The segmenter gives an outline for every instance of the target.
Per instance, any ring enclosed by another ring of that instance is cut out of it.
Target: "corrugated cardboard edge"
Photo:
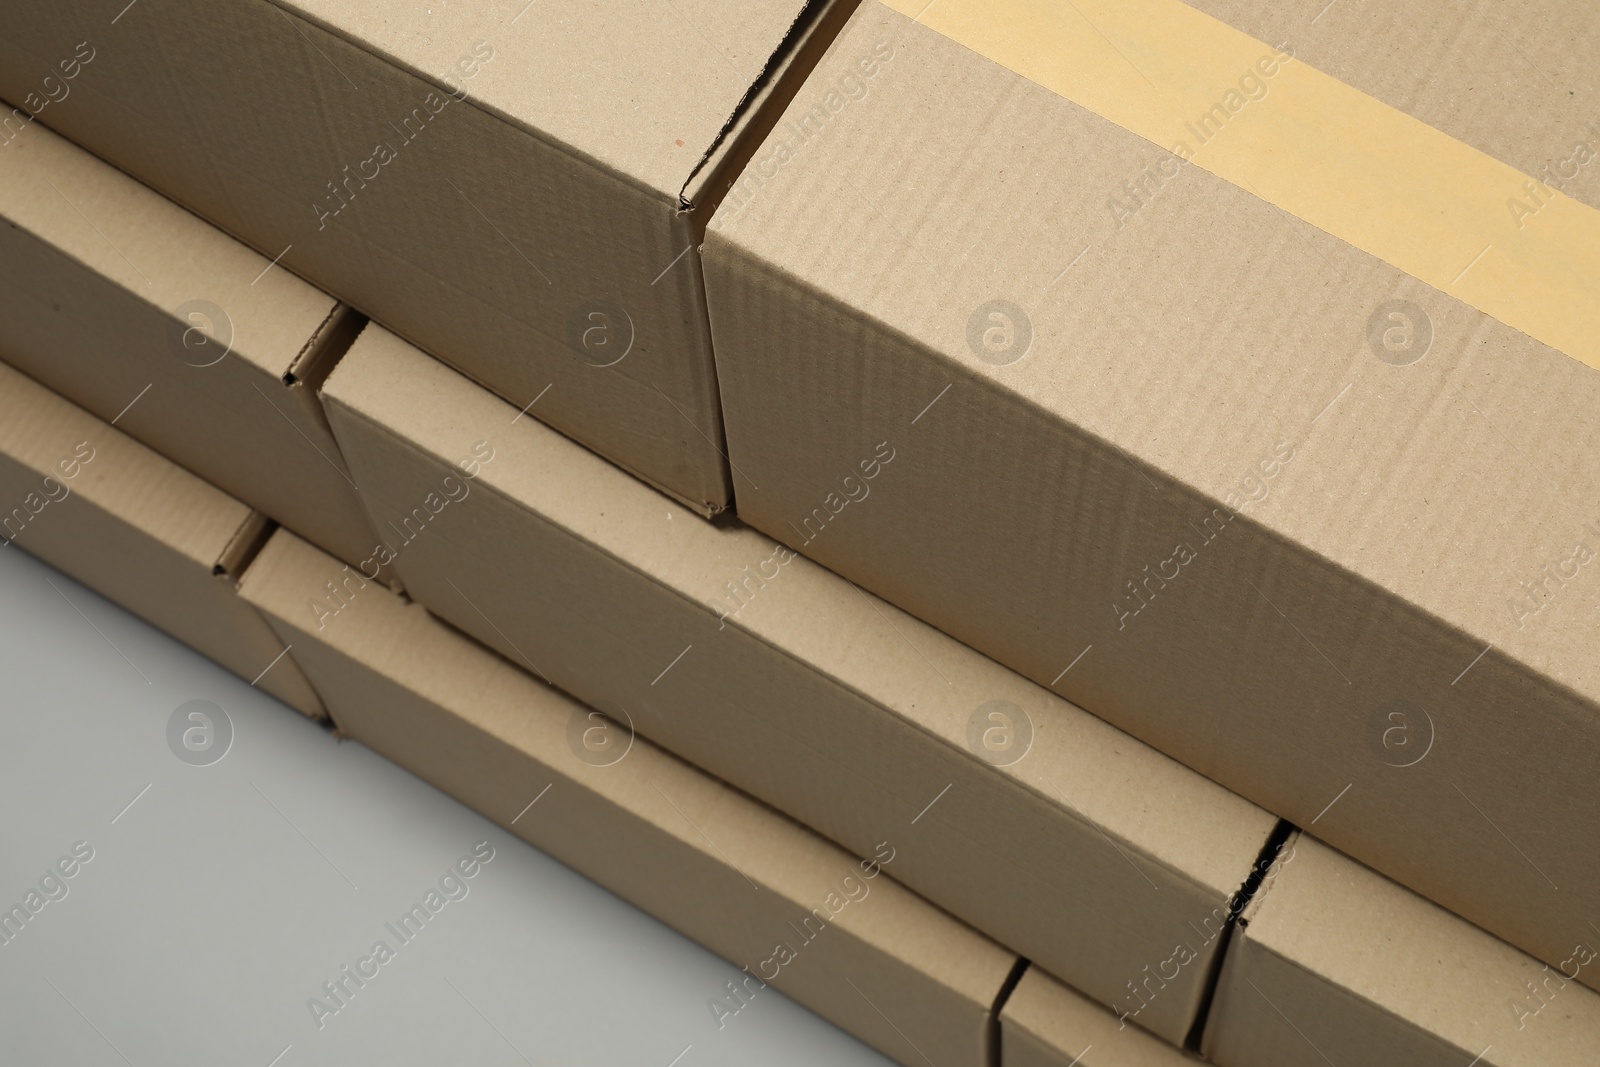
[[[1210,961],[1200,1001],[1190,1030],[1184,1042],[1184,1048],[1198,1052],[1202,1046],[1230,948],[1242,928],[1248,925],[1248,915],[1271,885],[1283,863],[1285,850],[1292,859],[1294,842],[1299,832],[1292,824],[1280,819],[1273,828],[1248,876],[1229,902],[1226,923],[1218,938],[1217,948]]]
[[[748,90],[678,192],[680,209],[697,217],[697,241],[727,188],[762,143],[862,0],[808,0],[753,85]]]
[[[582,843],[549,836],[536,816],[517,826],[523,813],[484,809],[482,797],[476,798],[485,815],[561,860],[714,949],[727,949],[724,916],[746,899],[740,879],[753,873],[780,902],[775,911],[801,915],[817,904],[798,888],[784,855],[746,857],[742,866],[729,859],[700,825],[690,821],[695,834],[654,824],[651,811],[674,823],[687,817],[673,800],[665,798],[679,819],[668,818],[667,809],[647,797],[649,813],[627,794],[644,792],[626,778],[606,789],[605,767],[589,771],[576,761],[558,766],[493,720],[508,715],[506,698],[459,708],[461,688],[451,676],[462,670],[478,678],[497,675],[503,685],[519,691],[513,705],[543,717],[587,710],[558,691],[540,686],[532,677],[395,594],[381,589],[348,591],[357,618],[337,620],[321,639],[295,620],[306,589],[321,594],[320,578],[338,573],[338,563],[283,530],[275,534],[243,581],[240,594],[267,617],[315,675],[346,675],[323,686],[336,704],[330,711],[345,735],[368,743],[391,758],[403,759],[389,742],[407,743],[401,736],[369,736],[359,720],[387,714],[392,702],[340,704],[340,699],[379,680],[414,699],[419,713],[438,719],[427,736],[408,739],[415,750],[442,756],[442,763],[407,768],[447,788],[455,773],[448,764],[465,743],[439,744],[432,730],[458,726],[539,772],[530,778],[531,797],[542,779],[553,777],[566,796],[580,795]],[[954,997],[942,1009],[929,1003],[920,1027],[902,1010],[893,1013],[915,1033],[931,1027],[933,1032],[950,1020],[940,1015],[964,1003],[963,1014],[982,1020],[970,1034],[972,1046],[961,1059],[972,1064],[983,1062],[982,1050],[993,1008],[1018,966],[1015,956],[905,890],[894,887],[898,907],[890,914],[868,910],[844,914],[864,925],[852,934],[844,918],[835,921],[871,957],[916,976],[896,996],[914,993],[913,986],[929,981]],[[716,908],[702,901],[673,915],[672,895],[702,883],[693,870],[638,869],[629,858],[624,876],[596,859],[597,828],[620,816],[627,825],[618,827],[619,837],[632,828],[688,847],[735,883],[737,892]],[[788,819],[641,739],[631,739],[633,766],[655,766],[657,777],[672,774],[685,786],[692,781],[720,807],[733,807],[735,819],[762,826],[757,836],[775,844],[787,837],[805,851],[836,854],[841,872],[853,869],[853,857]],[[835,972],[815,989],[790,984],[776,987],[815,1009],[849,1002],[869,1024],[866,1034],[836,1015],[832,1020],[910,1066],[922,1060],[895,1040],[910,1041],[893,1021],[885,1031],[875,1020],[889,1018],[873,1002],[845,989]],[[766,900],[745,917],[786,937]],[[928,961],[945,953],[956,942],[962,951],[946,960],[943,976]],[[984,972],[951,968],[959,957],[970,966],[978,957],[988,961]],[[808,867],[798,881],[816,881],[824,877]],[[380,660],[390,655],[398,673],[385,673]],[[489,777],[484,788],[503,787],[503,781]],[[433,647],[435,655],[414,654],[422,647]],[[531,728],[549,732],[548,720]],[[754,969],[756,961],[734,960]]]
[[[300,385],[314,392],[319,388],[341,356],[347,351],[366,324],[366,318],[358,311],[341,302],[335,304],[327,316],[308,339],[281,377],[286,386]]]
[[[288,647],[283,647],[258,675],[249,680],[252,686],[259,686],[313,720],[328,720],[326,708],[307,676],[289,655]],[[213,575],[226,586],[226,596],[238,599],[238,587],[245,573],[278,527],[271,519],[252,510],[224,549],[213,569]],[[251,609],[275,636],[269,621],[251,605]],[[264,653],[278,646],[274,643],[263,648]]]
[[[747,91],[678,192],[678,220],[681,239],[693,250],[693,265],[701,293],[706,290],[698,252],[709,221],[736,177],[756,152],[862,0],[807,0],[753,85]],[[722,506],[685,499],[678,493],[647,478],[640,479],[707,519],[734,511],[740,474],[728,463],[728,502]],[[707,302],[703,301],[698,313],[708,349],[712,351],[713,390],[720,410],[720,387],[715,380],[715,357]],[[727,461],[725,429],[713,444]]]
[[[348,484],[359,505],[359,492],[351,476],[349,466],[338,446],[320,397],[322,385],[368,324],[368,318],[340,301],[329,313],[282,376],[282,381],[290,401],[297,406],[307,420],[321,429],[332,448],[332,454],[324,456]],[[377,579],[392,588],[400,589],[399,581],[391,566],[383,565],[378,570]],[[375,547],[378,539],[363,506],[359,508],[366,523],[369,547]]]
[[[251,511],[224,548],[213,568],[213,575],[226,576],[235,581],[239,579],[269,538],[274,526],[270,519],[258,512]]]
[[[693,266],[701,294],[705,293],[704,274],[699,260],[706,227],[728,189],[760,146],[862,0],[808,0],[757,78],[723,126],[679,192],[677,221],[680,239],[693,251]],[[678,493],[647,478],[640,478],[706,519],[730,512],[735,508],[740,474],[728,459],[725,427],[719,427],[718,440],[712,443],[727,463],[728,489],[726,505],[685,499]],[[707,300],[697,309],[707,348],[712,352],[712,386],[719,411],[721,406],[720,387],[715,378],[715,356]]]

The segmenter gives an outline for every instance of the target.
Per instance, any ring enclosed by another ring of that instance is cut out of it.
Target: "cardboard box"
[[[923,1063],[922,1050],[932,1050],[944,1064],[986,1065],[991,1012],[1019,963],[1015,956],[891,881],[899,846],[886,838],[860,859],[667,753],[506,662],[380,585],[346,586],[348,568],[280,529],[246,574],[240,590],[272,621],[325,699],[339,729],[461,800],[556,858],[745,969],[747,977],[707,992],[707,1008],[723,1027],[738,1026],[737,1013],[763,994],[767,983],[908,1067]],[[329,583],[346,588],[348,607],[324,626],[309,624],[305,604],[323,596]]]
[[[889,837],[896,843],[898,881],[1173,1042],[1192,1026],[1230,905],[1276,825],[1270,816],[1098,720],[747,528],[705,521],[374,325],[367,327],[323,388],[323,405],[407,592],[438,615],[580,699],[632,724],[639,733],[858,853]],[[321,624],[344,609],[338,591],[301,607],[304,624]],[[891,480],[901,459],[886,453],[877,459],[881,480]]]
[[[213,659],[217,663],[312,718],[324,714],[319,699],[266,622],[236,595],[235,582],[270,530],[269,520],[13,369],[0,364],[0,551],[13,546],[37,557]]]
[[[1197,1056],[1165,1043],[1141,1029],[1120,1023],[1115,1014],[1096,1004],[1035,967],[1030,967],[1007,999],[1001,1013],[1001,1062],[1007,1067],[1192,1067],[1201,1062]]]
[[[782,102],[808,64],[807,41],[824,39],[852,4],[799,0],[627,0],[621,3],[453,1],[446,5],[395,5],[384,0],[146,0],[101,20],[75,7],[0,2],[0,94],[18,104],[0,135],[18,145],[42,123],[53,127],[482,382],[531,413],[710,514],[729,505],[730,489],[697,247],[709,209],[761,134],[763,105]]]
[[[0,358],[205,479],[348,561],[369,557],[375,540],[315,397],[315,389],[361,324],[360,317],[234,240],[47,129],[34,126],[0,151]]]
[[[1600,914],[1600,852],[1586,848],[1600,803],[1600,664],[1591,639],[1600,605],[1600,361],[1600,165],[1593,116],[1560,86],[1583,84],[1600,28],[1587,8],[1546,0],[1518,6],[1515,27],[1479,6],[1338,4],[1317,21],[1266,5],[1204,0],[1197,6],[1289,35],[1257,39],[1175,0],[1077,4],[894,1],[863,6],[728,197],[706,236],[707,282],[732,461],[760,490],[739,491],[740,518],[1209,776],[1552,964]],[[871,87],[808,134],[824,88],[867,79]],[[869,487],[858,465],[881,447],[902,457]],[[1510,96],[1473,90],[1486,69],[1504,72]]]
[[[1206,1057],[1225,1067],[1323,1067],[1327,1064],[1400,1063],[1422,1067],[1576,1067],[1594,1064],[1600,1053],[1600,995],[1573,980],[1584,971],[1600,966],[1600,931],[1578,939],[1554,968],[1543,964],[1304,834],[1281,855],[1274,876],[1251,903],[1229,947],[1205,1040]]]

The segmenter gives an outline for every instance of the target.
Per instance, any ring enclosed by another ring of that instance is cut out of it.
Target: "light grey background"
[[[20,903],[58,859],[86,840],[94,855],[0,952],[0,1062],[10,1067],[38,1064],[287,1067],[316,1064],[546,1065],[876,1064],[889,1062],[769,988],[719,1029],[707,1004],[739,971],[356,743],[345,742],[18,549],[0,547],[0,911]],[[486,840],[495,855],[425,927],[319,1028],[307,1002],[381,940],[399,943],[384,927],[420,900],[453,862]],[[168,748],[166,727],[174,708],[198,698],[224,707],[235,732],[227,755],[208,767],[188,766]]]

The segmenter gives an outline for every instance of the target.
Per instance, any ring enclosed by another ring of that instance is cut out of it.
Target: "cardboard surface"
[[[708,231],[705,262],[732,461],[760,490],[740,491],[740,518],[1301,826],[1547,961],[1559,961],[1600,909],[1600,856],[1570,844],[1590,835],[1600,802],[1600,666],[1589,639],[1600,602],[1600,467],[1600,374],[1199,167],[877,3],[861,9],[726,200]],[[1553,58],[1577,9],[1541,2],[1513,31],[1471,39],[1462,56],[1491,49],[1503,63],[1473,66],[1449,48],[1476,13],[1384,16],[1411,62],[1384,65],[1384,49],[1333,70],[1456,133],[1471,125],[1477,149],[1525,167],[1534,143],[1563,160],[1587,133],[1565,127],[1571,104],[1535,109],[1463,102],[1444,123],[1451,98],[1430,79],[1458,87],[1513,68],[1517,100],[1565,98],[1573,68]],[[1274,104],[1272,69],[1366,50],[1367,23],[1345,16],[1294,32],[1287,46],[1323,33],[1301,59],[1263,42],[1257,64],[1216,89],[1226,119],[1213,121],[1200,154]],[[901,456],[861,500],[857,462],[883,441]],[[1582,164],[1565,188],[1592,210],[1597,169]],[[866,85],[832,112],[822,87]],[[1571,39],[1593,41],[1589,21]]]
[[[348,561],[368,556],[375,541],[313,391],[360,323],[348,309],[181,208],[45,128],[31,126],[0,151],[0,358],[205,479]]]
[[[526,674],[379,585],[345,586],[347,606],[324,626],[312,625],[306,607],[346,580],[339,563],[280,529],[245,575],[241,593],[271,619],[325,699],[339,729],[441,788],[553,856],[747,970],[740,988],[727,990],[718,1022],[737,1027],[737,1013],[762,993],[764,981],[907,1066],[923,1062],[921,1050],[937,1050],[941,1063],[984,1065],[990,1014],[1017,958],[890,880],[900,849],[888,839],[857,858]]]
[[[1201,1062],[1197,1057],[1165,1043],[1137,1027],[1120,1025],[1116,1016],[1035,967],[1028,968],[1001,1010],[1001,1061],[1004,1067],[1190,1067]]]
[[[1180,1042],[1191,1026],[1228,907],[1275,824],[1270,816],[1067,703],[745,527],[709,524],[374,325],[367,327],[321,394],[342,447],[407,591],[435,613],[586,702],[626,719],[643,735],[857,852],[893,840],[899,881],[1147,1027]],[[320,624],[342,609],[335,597],[302,607],[306,620]],[[904,460],[886,452],[873,461],[880,481],[891,480]]]
[[[1434,1067],[1561,1067],[1594,1064],[1600,1044],[1600,995],[1570,978],[1600,965],[1600,935],[1593,931],[1572,946],[1555,968],[1543,964],[1308,836],[1301,834],[1281,856],[1276,876],[1246,909],[1246,920],[1230,944],[1206,1037],[1207,1056],[1223,1067],[1292,1067],[1383,1062]]]
[[[106,22],[70,7],[0,4],[8,32],[0,46],[0,94],[25,103],[50,125],[479,380],[538,417],[710,514],[728,506],[730,493],[697,249],[705,205],[716,197],[705,183],[728,150],[725,127],[745,131],[744,100],[766,98],[768,68],[784,68],[791,29],[828,4],[788,0],[493,3],[479,0],[399,7],[376,0],[145,0]],[[56,67],[82,44],[95,55],[67,85]],[[12,123],[17,144],[34,130],[26,112]],[[42,93],[45,78],[65,86],[58,104]]]
[[[269,529],[264,517],[9,367],[0,366],[0,550],[12,547],[29,552],[207,655],[211,659],[309,716],[321,717],[323,706],[263,618],[236,596],[235,581]]]

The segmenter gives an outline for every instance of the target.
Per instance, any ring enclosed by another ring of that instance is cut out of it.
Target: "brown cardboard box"
[[[1138,1028],[1121,1024],[1116,1016],[1035,967],[1030,967],[1007,999],[1001,1013],[1001,1063],[1006,1067],[1193,1067],[1201,1061],[1195,1056],[1165,1043]]]
[[[142,442],[348,561],[370,556],[374,538],[315,397],[315,389],[362,321],[336,302],[207,224],[47,129],[35,126],[0,150],[0,358]]]
[[[1600,662],[1592,641],[1600,602],[1600,358],[1600,142],[1586,85],[1600,30],[1590,8],[1549,0],[1506,6],[1345,2],[1326,9],[1201,0],[1261,40],[1173,0],[896,2],[863,6],[811,79],[820,92],[878,60],[871,88],[810,135],[798,126],[821,103],[803,91],[712,221],[704,259],[732,462],[760,489],[739,489],[741,518],[1302,827],[1552,964],[1600,917],[1600,853],[1590,847],[1600,801]],[[902,457],[864,492],[859,462],[882,446]]]
[[[900,843],[886,838],[859,859],[538,681],[381,586],[347,584],[348,568],[280,529],[245,575],[241,590],[273,623],[326,700],[337,727],[749,972],[740,986],[707,990],[707,1008],[725,1027],[768,983],[908,1067],[921,1065],[925,1051],[943,1064],[986,1065],[992,1010],[1019,964],[1016,957],[891,881]],[[349,602],[336,618],[314,626],[305,604],[326,595],[327,583],[344,586]]]
[[[141,0],[119,12],[8,0],[0,5],[0,93],[20,107],[0,123],[0,139],[20,144],[39,122],[53,127],[464,371],[533,414],[710,513],[728,506],[730,491],[697,248],[705,217],[752,135],[759,140],[758,104],[784,95],[780,75],[804,73],[800,45],[832,9],[841,18],[851,4],[798,0],[453,1],[398,5],[382,0]]]
[[[898,848],[897,880],[1171,1041],[1182,1041],[1193,1024],[1230,905],[1276,825],[1270,816],[1091,716],[747,528],[705,521],[374,325],[364,330],[321,394],[344,453],[408,593],[442,617],[589,704],[630,723],[642,735],[859,853],[888,837]],[[300,607],[305,625],[322,625],[345,608],[338,589]],[[886,452],[874,460],[887,482],[903,460]]]
[[[1207,1056],[1223,1067],[1324,1067],[1331,1064],[1393,1063],[1429,1067],[1586,1067],[1600,1059],[1600,995],[1571,979],[1600,965],[1600,931],[1591,930],[1568,949],[1555,968],[1540,962],[1303,834],[1280,856],[1275,875],[1245,910],[1246,919],[1230,943],[1205,1040]]]
[[[217,663],[311,717],[322,717],[321,702],[266,622],[235,593],[237,579],[272,525],[262,516],[13,369],[0,364],[0,551],[13,546],[29,552],[213,659]]]

